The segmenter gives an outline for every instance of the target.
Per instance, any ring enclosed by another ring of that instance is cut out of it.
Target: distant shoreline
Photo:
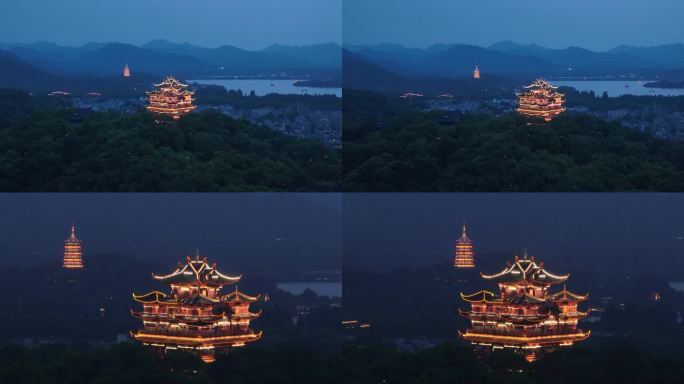
[[[296,81],[293,85],[299,87],[323,88],[340,88],[342,85],[340,79],[333,79],[331,80],[300,80]]]
[[[679,81],[664,80],[660,81],[656,81],[648,82],[644,84],[644,87],[651,88],[677,89],[684,89],[684,81]]]

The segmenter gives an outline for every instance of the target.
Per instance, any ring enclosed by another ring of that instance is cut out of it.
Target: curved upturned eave
[[[492,292],[486,290],[482,290],[472,294],[464,295],[461,291],[460,295],[462,300],[471,303],[493,303],[498,301],[492,300],[488,300],[488,297],[492,299],[497,299],[496,295]],[[481,297],[478,300],[477,297]]]

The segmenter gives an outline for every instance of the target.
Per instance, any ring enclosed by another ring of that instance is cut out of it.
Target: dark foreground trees
[[[532,364],[528,363],[520,356],[508,350],[496,352],[480,359],[476,358],[469,346],[454,344],[445,344],[415,353],[399,351],[391,345],[349,346],[344,351],[345,382],[351,384],[392,383],[413,384],[449,384],[470,383],[493,384],[524,383],[535,384],[539,383],[580,384],[603,383],[607,384],[636,383],[678,383],[684,381],[684,355],[680,352],[676,354],[659,353],[643,347],[633,340],[622,340],[617,338],[592,346],[577,346],[557,351]]]
[[[124,383],[156,384],[167,383],[223,383],[256,384],[266,383],[283,384],[314,383],[341,383],[339,355],[325,355],[312,348],[296,343],[284,343],[272,349],[248,348],[232,351],[226,356],[221,356],[214,364],[206,365],[196,356],[185,352],[170,353],[162,358],[136,344],[127,343],[109,347],[97,348],[82,346],[48,345],[32,348],[26,348],[15,345],[0,346],[0,383],[58,383],[62,384],[91,383],[105,384]]]
[[[0,115],[0,189],[4,191],[317,191],[330,191],[339,189],[340,162],[338,153],[319,142],[288,137],[269,129],[234,119],[213,111],[191,114],[178,121],[165,121],[157,124],[153,116],[145,112],[132,115],[123,115],[116,113],[100,113],[84,116],[67,109],[54,109],[21,116]]]
[[[362,92],[345,93],[344,108],[344,128],[343,167],[344,189],[350,191],[645,191],[684,191],[684,143],[656,139],[647,134],[637,132],[585,115],[565,115],[549,123],[533,123],[519,116],[496,117],[487,115],[472,115],[446,119],[442,113],[426,113],[401,107],[376,95]]]

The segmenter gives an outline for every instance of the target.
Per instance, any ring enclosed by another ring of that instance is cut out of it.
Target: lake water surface
[[[293,85],[298,80],[283,80],[255,79],[244,79],[238,78],[236,79],[216,79],[188,80],[187,83],[193,83],[209,85],[215,85],[222,86],[229,90],[241,90],[244,94],[248,94],[253,90],[257,96],[263,96],[269,94],[298,94],[321,95],[334,95],[341,98],[342,92],[342,88],[326,87],[303,87]]]
[[[338,297],[342,297],[342,282],[284,282],[275,284],[280,289],[294,295],[298,295],[304,292],[307,287],[320,296]]]
[[[643,85],[648,82],[647,80],[640,81],[604,80],[578,80],[562,81],[552,81],[553,86],[559,86],[572,87],[579,91],[592,91],[600,97],[606,91],[609,97],[618,97],[624,95],[649,96],[680,96],[684,95],[684,89],[647,88]]]

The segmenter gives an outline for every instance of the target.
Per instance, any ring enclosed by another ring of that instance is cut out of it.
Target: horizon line
[[[376,47],[386,45],[394,45],[409,49],[419,49],[423,50],[438,46],[455,46],[459,45],[472,46],[488,49],[495,45],[503,43],[511,43],[516,45],[528,47],[533,46],[551,50],[563,50],[571,48],[580,48],[595,52],[608,52],[620,47],[645,48],[653,48],[676,45],[684,45],[684,41],[656,44],[658,45],[632,45],[625,43],[618,44],[607,50],[597,50],[583,47],[579,45],[571,45],[560,48],[553,48],[533,42],[529,43],[521,43],[510,40],[503,40],[490,44],[481,44],[462,42],[453,42],[449,43],[445,42],[437,42],[426,45],[409,45],[390,41],[379,43],[356,43],[344,42],[340,45],[343,47],[354,46],[361,46]]]
[[[92,44],[108,45],[109,44],[120,44],[134,46],[140,48],[149,43],[161,41],[178,45],[189,45],[200,48],[211,49],[216,49],[227,46],[253,52],[257,51],[261,51],[276,45],[297,48],[307,47],[321,45],[333,44],[342,47],[341,43],[333,41],[325,41],[313,43],[299,44],[290,44],[278,42],[274,42],[260,48],[245,48],[238,45],[224,44],[216,46],[207,46],[187,41],[179,42],[161,38],[156,39],[152,39],[139,44],[121,41],[91,41],[81,44],[71,44],[59,43],[47,40],[36,40],[28,42],[18,41],[11,42],[7,41],[0,41],[0,45],[13,45],[17,46],[30,45],[42,43],[53,44],[62,48],[81,48],[87,45]]]

